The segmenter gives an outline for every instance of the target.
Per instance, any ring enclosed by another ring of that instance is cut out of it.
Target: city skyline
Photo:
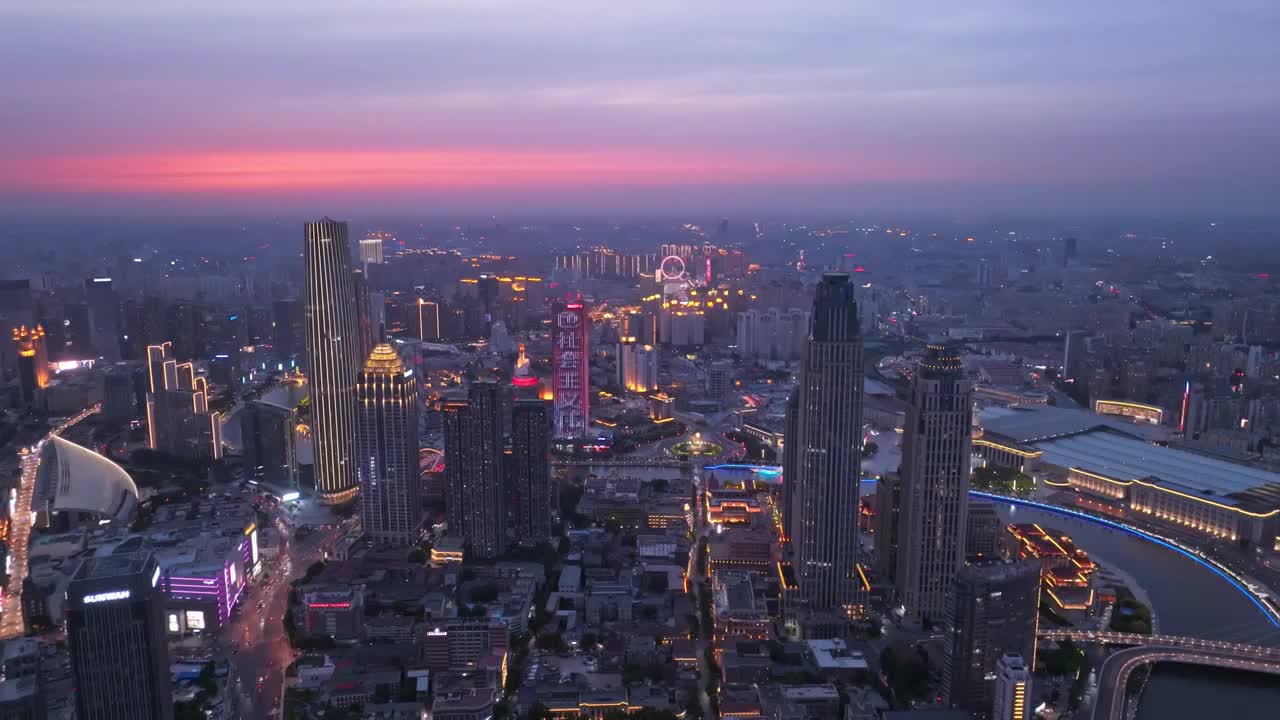
[[[0,136],[8,161],[0,173],[0,208],[12,210],[200,211],[288,206],[313,214],[370,208],[567,209],[977,209],[1274,212],[1267,200],[1280,185],[1272,132],[1280,103],[1269,89],[1280,82],[1266,30],[1280,13],[1274,3],[1232,0],[1204,24],[1194,3],[1087,3],[1049,9],[985,2],[944,9],[908,4],[822,2],[796,13],[777,3],[601,7],[564,2],[554,18],[515,2],[361,5],[326,2],[267,9],[246,2],[161,8],[135,0],[105,8],[65,1],[7,7],[0,16],[14,37],[0,48],[0,60],[28,70],[12,81]]]

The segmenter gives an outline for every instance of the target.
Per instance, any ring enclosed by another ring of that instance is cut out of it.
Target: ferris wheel
[[[669,255],[661,261],[657,274],[657,280],[661,282],[664,281],[679,281],[685,279],[686,275],[686,266],[684,260],[680,257],[676,255]]]

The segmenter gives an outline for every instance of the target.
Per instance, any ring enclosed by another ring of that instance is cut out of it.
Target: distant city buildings
[[[162,570],[148,552],[137,552],[93,557],[83,561],[68,587],[67,639],[70,649],[75,689],[76,716],[85,720],[170,720],[173,716],[173,701],[170,694],[169,657],[163,622],[163,599],[157,587]]]
[[[957,570],[963,565],[968,515],[972,417],[972,387],[966,376],[962,357],[955,346],[930,344],[914,375],[902,443],[901,492],[896,580],[898,600],[912,616],[928,622],[942,622],[946,612],[946,599]]]
[[[476,381],[471,383],[466,401],[447,400],[443,407],[446,498],[449,532],[466,540],[469,547],[469,557],[492,558],[500,556],[505,550],[507,530],[504,498],[502,425],[501,414],[502,402],[500,387],[494,381]]]
[[[788,459],[788,492],[784,511],[785,533],[799,586],[800,601],[809,612],[858,613],[866,601],[856,565],[858,554],[857,512],[860,482],[863,386],[862,343],[854,289],[847,274],[831,273],[824,275],[817,288],[811,317],[810,332],[796,387],[786,445]]]
[[[314,465],[316,487],[325,503],[342,504],[355,499],[358,489],[352,460],[356,404],[355,385],[367,343],[362,334],[362,297],[352,267],[347,223],[325,219],[305,225],[304,256],[306,271],[307,370],[310,385],[315,460]]]
[[[414,542],[422,517],[418,456],[418,386],[411,370],[407,369],[393,347],[387,344],[378,344],[365,362],[356,384],[358,406],[357,411],[355,454],[356,469],[360,490],[360,514],[364,533],[377,544],[405,548]]]
[[[172,342],[147,347],[148,379],[147,418],[148,424],[148,447],[153,450],[188,459],[218,459],[222,457],[221,423],[217,413],[209,410],[209,385],[206,377],[196,375],[192,362],[178,362],[174,356]]]
[[[658,382],[658,350],[654,345],[642,344],[633,336],[627,336],[620,339],[617,345],[617,384],[630,392],[645,393],[657,390]]]
[[[784,309],[772,307],[764,310],[754,308],[738,313],[736,341],[739,355],[745,359],[788,362],[800,359],[804,351],[809,325],[809,312],[796,308]]]

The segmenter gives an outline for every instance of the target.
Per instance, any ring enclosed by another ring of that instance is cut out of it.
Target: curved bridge
[[[1130,676],[1137,667],[1160,662],[1171,662],[1264,673],[1280,676],[1280,647],[1269,647],[1189,637],[1165,635],[1142,635],[1104,631],[1043,629],[1037,634],[1041,639],[1070,640],[1076,643],[1091,643],[1125,648],[1113,653],[1103,662],[1099,674],[1098,694],[1093,709],[1092,720],[1124,720],[1126,708],[1125,690]]]

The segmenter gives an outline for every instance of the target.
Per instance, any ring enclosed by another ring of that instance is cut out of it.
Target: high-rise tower
[[[518,399],[513,403],[512,462],[512,485],[510,499],[512,503],[515,534],[520,542],[530,544],[545,542],[550,536],[550,421],[547,403],[539,399]]]
[[[506,530],[502,462],[501,388],[494,381],[477,381],[471,384],[466,401],[449,401],[444,404],[443,420],[447,514],[450,533],[464,538],[475,558],[495,558],[505,550]]]
[[[356,468],[360,491],[360,513],[365,533],[378,544],[399,547],[411,545],[421,521],[420,484],[418,470],[418,392],[416,379],[390,344],[376,345],[366,361],[357,383]]]
[[[578,438],[586,435],[589,424],[589,379],[588,356],[589,320],[583,304],[579,301],[559,303],[553,315],[553,374],[554,434],[556,438]]]
[[[174,356],[171,342],[147,346],[148,378],[147,413],[148,427],[148,448],[184,458],[198,459],[222,457],[221,421],[217,412],[210,412],[208,382],[204,376],[196,374],[192,361],[178,363]]]
[[[829,273],[823,276],[816,291],[808,338],[795,391],[794,437],[787,440],[788,467],[794,476],[784,479],[791,487],[786,524],[790,552],[799,583],[799,599],[806,610],[818,613],[856,613],[866,601],[857,578],[858,535],[857,526],[860,479],[863,390],[862,344],[854,288],[847,273]]]
[[[76,571],[67,589],[67,633],[75,685],[76,717],[88,720],[169,720],[174,716],[170,687],[168,650],[163,621],[163,597],[157,586],[162,571],[149,552],[138,552],[88,558]]]
[[[357,488],[352,458],[356,402],[354,388],[361,364],[365,340],[361,333],[359,295],[353,273],[347,223],[325,219],[305,224],[304,252],[306,272],[307,366],[312,404],[315,481],[323,501],[330,504],[341,504],[356,498]]]
[[[957,571],[963,566],[967,523],[972,421],[972,386],[966,376],[961,355],[954,345],[929,344],[925,356],[919,363],[913,380],[911,401],[906,415],[902,455],[897,569],[894,575],[899,602],[915,617],[935,622],[945,619],[946,598]]]

